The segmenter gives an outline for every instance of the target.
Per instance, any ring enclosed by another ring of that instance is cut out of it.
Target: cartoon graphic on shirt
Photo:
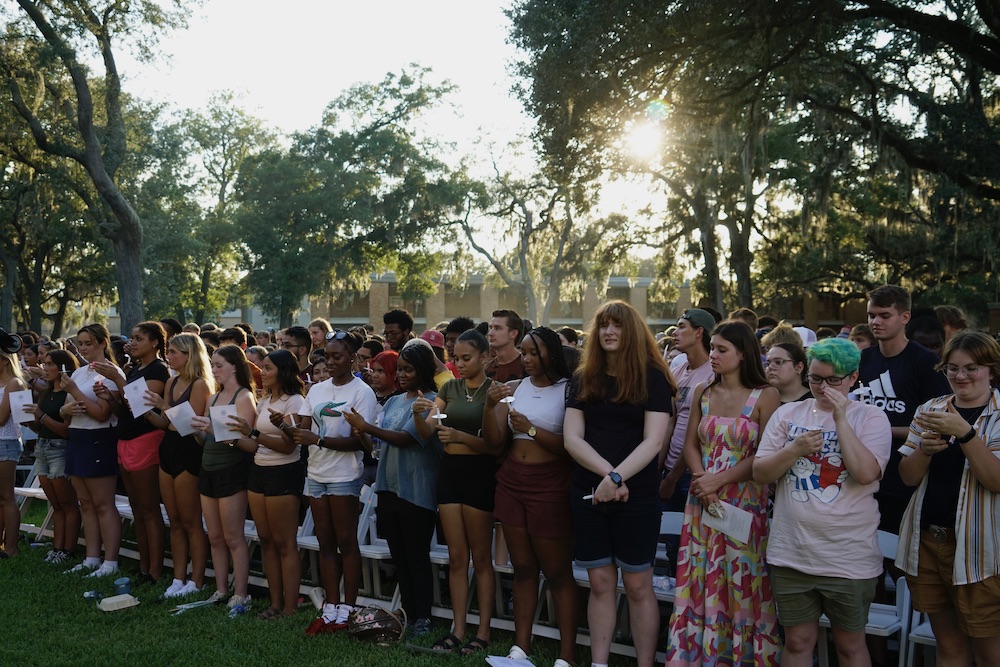
[[[826,504],[833,502],[839,495],[842,485],[849,475],[843,463],[836,431],[833,431],[822,431],[823,443],[820,451],[807,457],[799,457],[786,474],[786,483],[793,488],[790,495],[793,500],[806,503],[812,497]],[[811,429],[789,424],[789,433],[787,442],[791,442],[799,435]]]
[[[335,403],[331,402],[321,407],[318,413],[320,417],[341,417],[343,413],[335,408],[337,408],[346,404],[346,402],[337,402]]]

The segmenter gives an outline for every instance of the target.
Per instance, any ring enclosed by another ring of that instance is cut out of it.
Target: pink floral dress
[[[723,667],[749,665],[760,667],[779,665],[781,651],[775,604],[764,560],[767,538],[767,487],[751,480],[720,487],[719,500],[748,511],[754,514],[748,544],[742,544],[701,523],[702,503],[692,495],[688,497],[678,559],[676,596],[670,624],[666,663],[667,667],[687,665]],[[729,469],[755,453],[760,435],[760,425],[750,419],[763,387],[752,391],[739,417],[732,418],[709,415],[710,387],[701,399],[702,419],[697,425],[705,471],[716,472]]]

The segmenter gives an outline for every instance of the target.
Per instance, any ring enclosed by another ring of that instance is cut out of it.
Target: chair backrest
[[[884,559],[895,560],[897,554],[899,538],[898,535],[884,531],[879,530],[877,535],[879,546]]]
[[[684,512],[664,511],[661,515],[661,519],[659,535],[680,535],[684,520]]]
[[[358,531],[357,536],[359,545],[380,544],[384,544],[384,539],[379,538],[376,525],[376,517],[375,513],[377,505],[377,495],[369,485],[366,485],[362,488],[359,500],[361,504],[358,526]]]

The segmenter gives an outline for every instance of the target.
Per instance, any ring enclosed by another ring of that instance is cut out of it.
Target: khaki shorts
[[[824,612],[833,626],[848,632],[863,632],[867,624],[870,606],[874,598],[877,578],[855,580],[837,577],[828,577],[808,574],[786,567],[770,566],[770,576],[779,620],[782,625],[788,627],[816,622]]]
[[[943,540],[935,538],[928,530],[921,530],[918,560],[918,573],[916,577],[907,574],[906,579],[911,592],[913,608],[924,613],[935,613],[953,611],[964,636],[976,638],[988,638],[1000,635],[1000,576],[994,576],[979,582],[959,586],[952,584],[956,549],[956,538],[953,530],[949,529]]]

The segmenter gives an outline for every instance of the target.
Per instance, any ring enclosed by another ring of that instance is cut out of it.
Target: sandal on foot
[[[449,633],[432,645],[431,650],[442,653],[452,653],[461,646],[461,640],[452,633]]]
[[[257,618],[260,620],[272,620],[281,616],[282,614],[281,610],[273,607],[269,607],[269,608],[260,613]]]
[[[485,650],[489,647],[490,642],[486,640],[477,637],[467,643],[461,648],[459,652],[461,656],[467,656]]]

